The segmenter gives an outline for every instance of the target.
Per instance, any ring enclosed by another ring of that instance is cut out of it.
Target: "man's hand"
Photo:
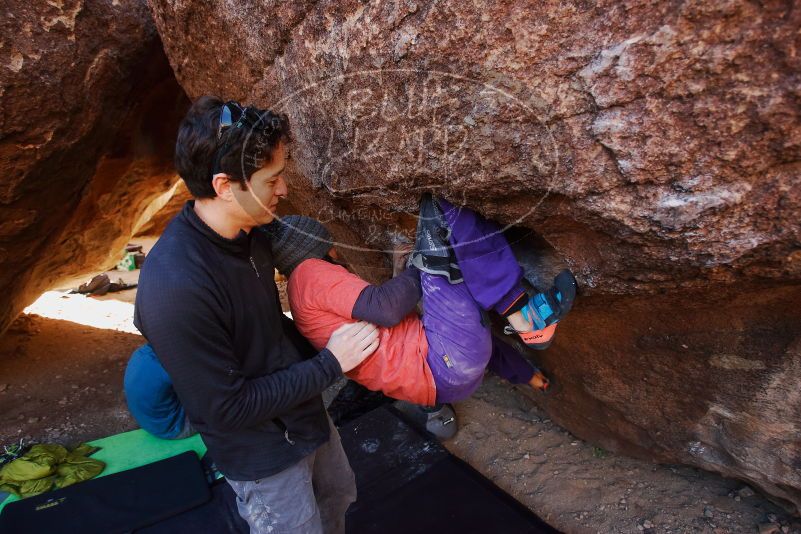
[[[361,321],[343,325],[333,332],[326,347],[335,357],[339,362],[343,372],[348,372],[357,366],[375,351],[379,345],[378,329],[375,325]]]

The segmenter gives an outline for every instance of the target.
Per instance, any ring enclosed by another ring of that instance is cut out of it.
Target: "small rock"
[[[70,385],[71,389],[77,389],[80,387],[76,384],[72,384]]]
[[[627,502],[625,498],[621,498],[619,502],[619,504],[626,504]]]
[[[39,418],[37,417],[31,417],[26,421],[30,424],[37,423],[39,420]]]
[[[713,517],[713,512],[711,508],[707,506],[707,507],[704,508],[704,512],[703,513],[704,517],[711,518]]]
[[[751,497],[755,495],[755,493],[750,487],[746,486],[742,488],[737,492],[740,497],[745,498]]]
[[[639,531],[643,531],[644,529],[643,525],[639,525],[638,523],[637,528]]]
[[[523,457],[526,459],[530,459],[530,455],[529,453],[525,453]]]
[[[790,527],[786,525],[784,526],[782,526],[781,529],[784,534],[786,534],[790,532]]]
[[[654,527],[653,523],[648,520],[645,520],[643,523],[643,527],[646,529],[650,529]]]
[[[772,523],[776,523],[777,521],[777,516],[774,514],[771,513],[767,515],[767,519]]]
[[[8,387],[8,384],[0,384],[0,392],[5,392]]]
[[[741,500],[741,497],[738,495],[734,497],[734,500],[738,502],[742,501]]]

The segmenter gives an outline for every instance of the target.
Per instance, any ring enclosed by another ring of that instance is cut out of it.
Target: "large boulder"
[[[686,463],[748,480],[797,507],[801,506],[801,388],[801,316],[796,304],[801,296],[801,147],[800,11],[787,2],[519,2],[307,1],[294,3],[149,0],[169,60],[181,85],[193,97],[209,93],[281,109],[290,115],[294,132],[289,179],[293,206],[328,221],[356,269],[372,279],[387,275],[383,253],[397,234],[411,231],[418,194],[429,189],[505,223],[529,230],[574,270],[585,292],[571,317],[564,321],[554,348],[536,356],[563,388],[545,403],[553,418],[578,435],[608,448],[659,461]]]
[[[137,216],[152,199],[171,187],[177,179],[171,164],[176,127],[188,103],[168,64],[147,5],[141,0],[35,2],[12,0],[4,6],[0,52],[0,121],[0,161],[5,174],[0,189],[1,220],[0,225],[0,334],[26,304],[65,277],[112,266],[132,232]]]

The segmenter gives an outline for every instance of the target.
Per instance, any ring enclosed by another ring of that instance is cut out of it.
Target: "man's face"
[[[272,222],[276,215],[276,211],[279,200],[287,196],[288,191],[283,175],[287,159],[287,153],[283,142],[279,144],[274,151],[271,162],[252,174],[251,179],[242,187],[238,184],[231,184],[231,190],[238,205],[246,218],[252,219],[256,226]]]

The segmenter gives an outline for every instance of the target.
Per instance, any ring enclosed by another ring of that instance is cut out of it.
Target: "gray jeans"
[[[172,438],[170,439],[178,440],[187,438],[192,436],[198,432],[194,428],[189,420],[188,416],[185,416],[184,420],[184,424],[182,429],[180,433]]]
[[[239,513],[249,524],[251,534],[345,534],[344,515],[349,505],[356,500],[355,478],[341,444],[340,436],[329,418],[331,433],[329,441],[294,465],[272,476],[254,481],[228,481],[236,494]]]

